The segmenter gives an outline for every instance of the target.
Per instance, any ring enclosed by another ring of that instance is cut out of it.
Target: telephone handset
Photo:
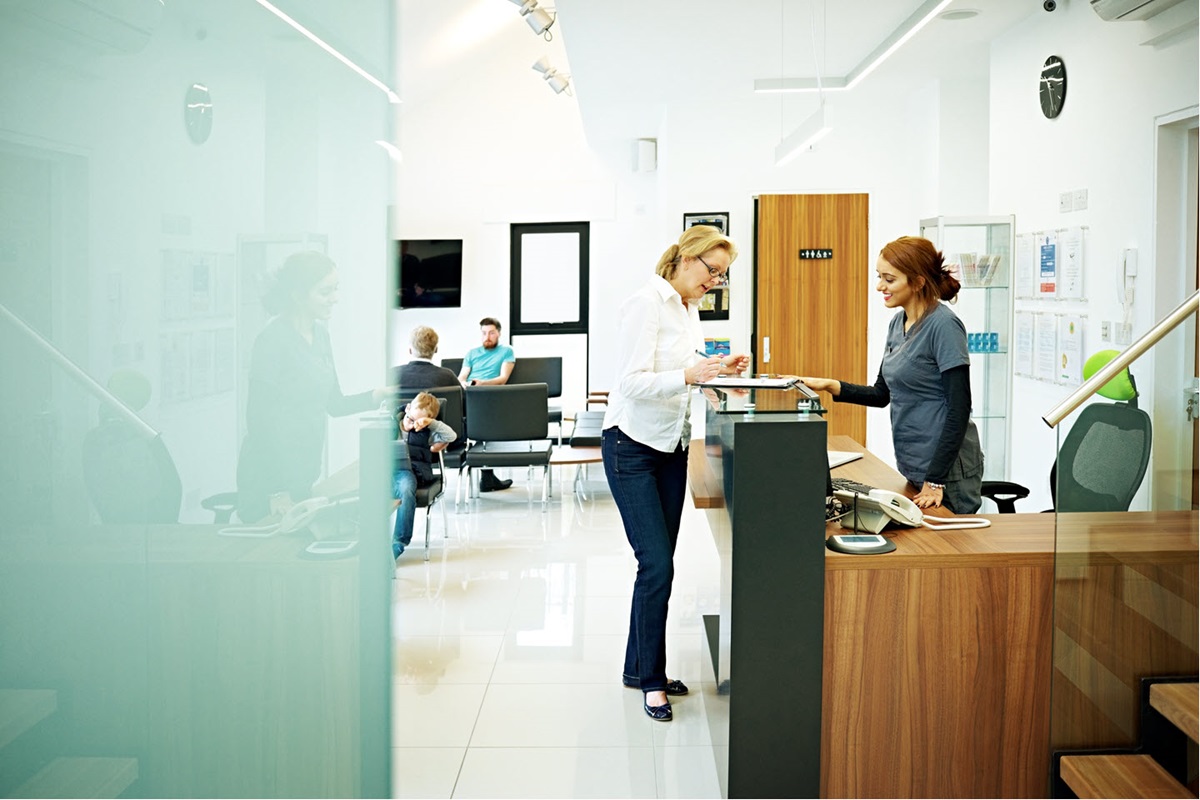
[[[846,514],[840,520],[842,527],[875,533],[879,533],[891,522],[911,527],[921,526],[924,516],[919,507],[911,500],[897,493],[881,489],[873,489],[867,494],[841,490],[834,491],[834,495],[846,509]]]

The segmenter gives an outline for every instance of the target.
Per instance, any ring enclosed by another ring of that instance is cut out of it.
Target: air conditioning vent
[[[1146,20],[1183,1],[1181,0],[1090,0],[1091,7],[1101,19],[1108,21],[1119,21]]]

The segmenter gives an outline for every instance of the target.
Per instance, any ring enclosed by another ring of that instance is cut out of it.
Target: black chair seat
[[[525,441],[487,441],[474,444],[467,450],[465,463],[469,467],[484,467],[488,468],[538,466],[545,466],[549,464],[553,444],[552,440],[527,440]]]
[[[582,411],[576,413],[575,422],[569,444],[573,447],[597,447],[601,445],[602,426],[605,412],[601,411]]]
[[[443,488],[443,483],[442,479],[439,475],[433,482],[427,486],[419,486],[416,491],[416,504],[418,508],[426,508],[441,495]]]

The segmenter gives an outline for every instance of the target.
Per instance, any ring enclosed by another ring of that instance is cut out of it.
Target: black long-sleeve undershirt
[[[947,398],[948,411],[938,444],[926,473],[926,482],[944,483],[964,441],[970,416],[971,402],[969,365],[962,365],[947,370],[941,373],[942,384]],[[881,372],[872,387],[842,382],[840,394],[834,400],[873,407],[886,407],[890,402],[890,390]]]

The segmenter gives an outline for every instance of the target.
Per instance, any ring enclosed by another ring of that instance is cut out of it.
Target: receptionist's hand
[[[749,355],[739,354],[725,357],[721,361],[723,370],[732,372],[740,375],[745,372],[750,363]]]
[[[934,487],[929,482],[925,482],[920,492],[914,496],[913,500],[916,505],[921,508],[928,508],[941,506],[943,497],[943,489],[940,487]]]
[[[811,389],[818,391],[826,391],[836,397],[840,394],[841,385],[839,381],[833,379],[812,377],[799,377],[798,379]]]

